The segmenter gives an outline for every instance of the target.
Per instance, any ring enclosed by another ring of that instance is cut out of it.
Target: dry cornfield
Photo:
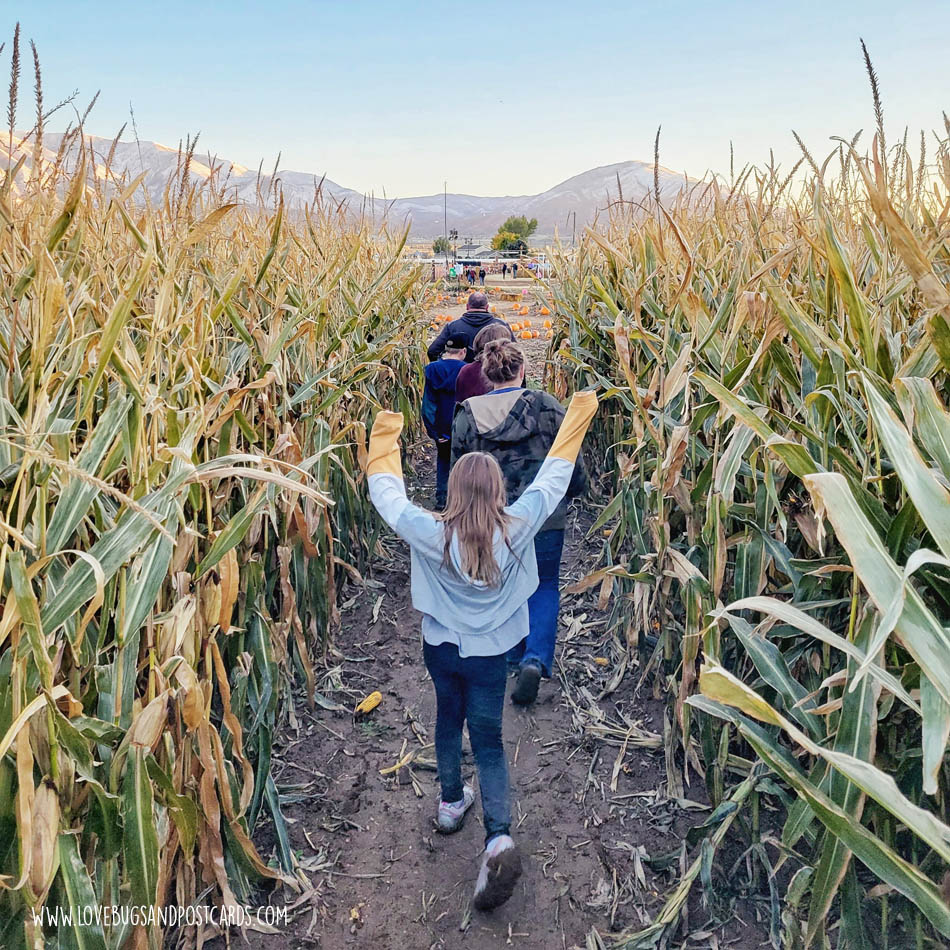
[[[668,698],[665,745],[669,794],[675,798],[699,775],[716,810],[654,924],[615,945],[631,950],[673,939],[692,884],[704,889],[706,909],[728,917],[728,895],[754,895],[777,947],[939,947],[950,936],[947,738],[950,731],[950,420],[946,407],[950,366],[950,124],[927,159],[925,138],[913,157],[905,140],[887,149],[880,127],[865,155],[844,139],[820,168],[806,152],[804,178],[748,167],[730,181],[706,180],[671,207],[617,205],[607,228],[558,253],[550,381],[559,395],[591,384],[612,395],[597,420],[592,454],[605,460],[608,500],[590,535],[603,536],[601,565],[584,583],[599,586],[615,627],[642,664],[636,674]],[[728,862],[721,845],[738,844]]]
[[[602,542],[602,562],[582,585],[598,586],[635,678],[666,697],[666,794],[682,799],[699,776],[715,809],[692,837],[663,910],[645,930],[611,938],[592,931],[589,947],[651,948],[675,940],[692,887],[701,888],[711,918],[726,918],[737,895],[756,900],[776,947],[939,947],[950,934],[946,742],[950,733],[950,249],[950,131],[912,156],[906,139],[887,148],[881,124],[867,154],[845,140],[821,167],[806,151],[804,177],[768,167],[701,183],[674,205],[617,203],[606,228],[555,254],[549,382],[558,395],[594,384],[605,398],[588,453],[599,461],[606,500],[589,536]],[[275,192],[259,194],[260,211],[227,203],[223,181],[200,189],[188,177],[189,146],[160,207],[150,205],[140,180],[119,180],[77,140],[48,163],[32,154],[43,123],[3,169],[0,190],[0,798],[0,946],[42,946],[31,912],[58,907],[249,902],[260,881],[300,882],[269,763],[274,735],[297,687],[320,703],[314,658],[327,648],[341,577],[357,578],[378,546],[359,471],[366,424],[379,404],[416,411],[423,318],[420,275],[401,259],[402,239],[382,236],[319,204],[289,215]],[[57,934],[63,946],[158,946],[161,929],[82,926]],[[267,865],[250,839],[262,815],[274,821],[276,863]]]
[[[247,903],[257,882],[280,877],[295,886],[295,866],[269,766],[272,738],[295,681],[315,700],[314,658],[325,651],[341,576],[356,576],[376,544],[368,502],[358,483],[366,422],[379,404],[416,409],[419,275],[401,260],[402,239],[377,234],[316,203],[290,219],[276,194],[260,196],[271,212],[227,205],[220,189],[190,182],[187,151],[160,207],[150,206],[140,180],[118,180],[73,137],[79,166],[65,172],[66,149],[52,162],[33,161],[29,142],[0,174],[0,570],[3,606],[0,621],[0,946],[41,946],[43,937],[31,914],[42,907],[189,904],[208,891],[225,907]],[[159,945],[161,928],[79,925],[58,932],[60,944],[85,948]],[[256,821],[267,812],[275,824],[278,863],[268,867],[250,839]]]

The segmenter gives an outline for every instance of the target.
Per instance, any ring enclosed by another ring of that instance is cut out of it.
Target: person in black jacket
[[[508,327],[505,321],[492,315],[490,311],[487,296],[481,292],[473,292],[468,298],[466,311],[461,317],[445,325],[433,342],[429,345],[427,353],[430,362],[440,358],[450,337],[460,334],[465,337],[467,348],[465,362],[471,362],[474,358],[474,338],[483,327],[495,323]],[[508,328],[513,341],[514,336]]]

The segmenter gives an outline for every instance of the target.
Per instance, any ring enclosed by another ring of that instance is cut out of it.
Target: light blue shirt
[[[494,556],[501,572],[501,582],[496,588],[468,578],[462,571],[457,535],[453,538],[449,553],[455,572],[443,568],[444,526],[432,513],[413,504],[406,495],[403,478],[383,472],[368,477],[370,498],[386,523],[411,547],[411,602],[423,615],[422,630],[425,641],[433,645],[450,642],[458,647],[460,656],[495,656],[506,652],[527,636],[529,630],[527,600],[539,586],[533,540],[535,536],[565,494],[573,472],[573,462],[549,457],[517,501],[505,508],[510,520],[507,540],[497,531],[494,541]]]

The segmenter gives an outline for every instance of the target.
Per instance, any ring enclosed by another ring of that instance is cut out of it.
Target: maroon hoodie
[[[455,394],[456,405],[471,397],[487,394],[493,390],[492,385],[482,372],[481,363],[478,359],[463,366],[456,379]]]

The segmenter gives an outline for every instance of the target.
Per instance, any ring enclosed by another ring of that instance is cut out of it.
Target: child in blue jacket
[[[462,334],[454,334],[448,337],[442,357],[426,365],[422,409],[423,422],[427,433],[435,442],[437,460],[435,506],[441,511],[445,506],[451,456],[452,427],[455,407],[455,392],[457,376],[465,364],[468,341]]]
[[[576,393],[553,443],[535,478],[513,504],[507,506],[505,483],[499,464],[487,453],[473,452],[458,459],[450,474],[445,510],[437,515],[412,504],[406,494],[398,445],[403,415],[385,411],[378,413],[371,434],[366,472],[371,500],[387,524],[411,547],[411,603],[422,613],[423,655],[437,694],[435,746],[442,797],[436,825],[443,834],[457,831],[474,799],[474,789],[463,784],[461,774],[461,740],[463,724],[467,721],[480,786],[486,843],[475,889],[474,906],[481,911],[496,907],[508,900],[521,873],[521,858],[510,834],[511,812],[508,772],[502,738],[502,722],[507,675],[507,652],[529,633],[528,599],[539,584],[533,539],[566,493],[585,432],[597,408],[597,396],[592,392]]]

